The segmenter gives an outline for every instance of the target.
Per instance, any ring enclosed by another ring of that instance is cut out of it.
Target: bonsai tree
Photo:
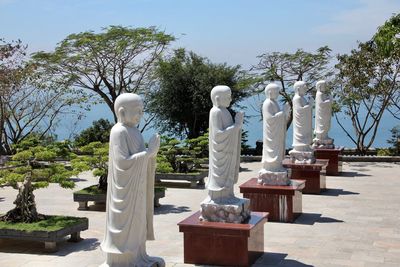
[[[192,172],[199,168],[201,168],[201,164],[207,161],[208,155],[208,133],[200,136],[192,139],[187,139],[182,142],[174,138],[163,136],[161,138],[161,143],[159,152],[157,156],[157,172],[162,173],[176,172],[183,173]]]
[[[109,143],[102,143],[97,141],[88,144],[79,148],[79,151],[85,155],[71,160],[71,164],[74,170],[80,171],[78,172],[89,170],[93,170],[93,175],[99,178],[98,189],[106,191],[107,187],[108,163]]]
[[[15,208],[9,211],[4,215],[0,216],[0,221],[15,222],[22,222],[29,223],[39,221],[46,217],[38,213],[36,208],[35,197],[33,192],[35,189],[47,187],[51,183],[57,183],[64,188],[74,188],[74,181],[69,179],[72,175],[76,174],[76,171],[69,169],[63,164],[55,162],[56,157],[67,156],[70,158],[75,155],[65,150],[65,143],[57,143],[52,146],[45,147],[39,144],[33,147],[27,148],[21,143],[17,149],[17,153],[13,155],[11,160],[7,163],[6,168],[0,171],[0,186],[11,186],[19,191],[14,202]],[[36,143],[29,139],[28,142]]]

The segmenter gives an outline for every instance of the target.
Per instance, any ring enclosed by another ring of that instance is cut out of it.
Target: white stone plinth
[[[201,213],[200,220],[208,221],[213,222],[236,223],[242,223],[250,217],[250,200],[241,198],[231,197],[233,198],[228,198],[218,201],[214,201],[208,198],[201,203]]]
[[[289,153],[291,160],[293,163],[308,164],[315,163],[316,161],[315,157],[314,156],[314,152],[312,151],[302,151],[290,150]]]
[[[265,185],[288,185],[290,184],[290,180],[288,177],[288,173],[285,169],[284,171],[279,171],[275,172],[262,169],[259,173],[257,181],[258,184]]]
[[[331,138],[323,140],[322,140],[315,138],[314,137],[312,147],[315,148],[319,148],[330,149],[335,148],[334,141],[335,140]]]

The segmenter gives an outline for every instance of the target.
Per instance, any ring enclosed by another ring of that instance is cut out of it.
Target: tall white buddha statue
[[[266,99],[263,104],[262,110],[263,118],[263,147],[262,160],[263,168],[259,171],[258,182],[260,184],[275,185],[287,185],[291,182],[287,174],[287,170],[282,166],[282,162],[285,156],[285,150],[286,128],[287,121],[290,114],[290,106],[286,104],[284,110],[282,111],[277,101],[279,94],[279,89],[278,85],[274,83],[269,83],[265,89]]]
[[[224,222],[242,222],[250,215],[249,206],[249,200],[237,198],[234,195],[233,188],[238,179],[241,145],[241,131],[244,115],[241,111],[237,113],[234,121],[228,109],[231,101],[231,89],[227,86],[218,85],[214,87],[211,92],[211,98],[213,105],[209,117],[209,171],[208,180],[206,186],[208,190],[208,196],[201,204],[201,210],[202,214],[201,219],[209,221]]]
[[[329,131],[331,126],[332,108],[332,104],[333,102],[331,94],[330,94],[325,81],[321,80],[316,83],[317,93],[316,92],[315,122],[315,127],[314,131],[315,133],[315,137],[313,141],[313,147],[318,148],[334,148],[333,144],[334,140],[327,135]]]
[[[293,162],[298,163],[314,163],[315,159],[313,150],[311,146],[312,142],[312,136],[313,132],[312,125],[312,109],[314,101],[312,97],[308,99],[305,98],[306,88],[305,82],[301,81],[297,81],[294,85],[295,95],[292,100],[293,104],[293,149],[289,153]]]
[[[106,227],[104,239],[100,247],[106,253],[106,261],[102,266],[112,267],[145,266],[166,266],[161,258],[148,256],[146,252],[146,240],[154,240],[153,221],[153,210],[155,163],[155,159],[160,143],[159,135],[155,135],[150,139],[148,149],[146,149],[144,141],[140,131],[136,127],[143,114],[143,102],[139,95],[129,93],[124,93],[117,97],[114,106],[118,121],[113,127],[110,134],[109,153],[108,180],[106,215]]]

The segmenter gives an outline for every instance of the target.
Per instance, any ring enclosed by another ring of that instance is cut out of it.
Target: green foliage
[[[13,154],[12,160],[15,161],[26,161],[33,157],[33,154],[31,150],[27,150],[19,152],[14,155]]]
[[[391,134],[391,138],[388,140],[386,142],[392,146],[389,148],[391,154],[394,155],[400,155],[400,125],[397,125],[390,130]]]
[[[75,170],[84,171],[89,170],[93,170],[93,175],[100,177],[108,173],[108,163],[109,143],[103,143],[96,141],[98,142],[93,142],[89,144],[79,148],[80,152],[87,154],[84,156],[80,156],[72,160],[71,161],[71,165]]]
[[[199,168],[201,168],[201,164],[207,160],[208,156],[208,133],[205,134],[193,139],[187,139],[182,142],[174,138],[163,136],[162,135],[161,140],[160,149],[157,155],[157,172],[162,173],[169,173],[176,172],[183,173],[192,172]]]
[[[103,119],[99,119],[101,120],[94,121],[90,127],[82,131],[79,135],[75,137],[75,145],[79,147],[84,146],[90,143],[95,142],[97,141],[102,143],[106,143],[109,141],[109,137],[111,129],[113,125],[107,120]]]
[[[212,105],[210,94],[212,88],[217,85],[221,84],[229,86],[232,90],[232,104],[233,106],[249,94],[245,89],[249,86],[251,79],[241,70],[239,65],[231,67],[226,64],[215,64],[193,52],[187,52],[183,49],[176,49],[172,57],[159,60],[156,71],[156,74],[159,80],[159,85],[157,90],[151,93],[149,100],[149,107],[151,112],[155,114],[157,121],[156,125],[163,131],[168,131],[178,136],[184,136],[189,138],[193,138],[205,133],[208,127],[208,115]]]
[[[1,171],[0,178],[0,185],[9,185],[18,188],[18,183],[22,183],[28,174],[32,183],[34,189],[45,187],[47,187],[49,182],[58,183],[64,187],[72,188],[75,184],[68,179],[73,175],[74,171],[68,170],[64,164],[53,162],[58,157],[72,153],[63,149],[59,149],[61,145],[58,142],[46,147],[39,145],[22,150],[24,147],[23,143],[18,149],[21,152],[17,152],[7,164],[8,169]]]
[[[395,14],[381,26],[378,29],[377,33],[373,36],[372,40],[374,41],[377,46],[379,51],[385,56],[390,56],[391,53],[395,52],[400,50],[400,42],[399,38],[400,30],[400,13]]]
[[[336,114],[336,119],[339,125],[356,146],[358,151],[364,155],[373,143],[378,132],[378,128],[383,115],[390,105],[394,95],[399,92],[400,87],[398,82],[400,69],[400,50],[396,53],[391,53],[389,57],[381,53],[373,42],[366,43],[360,43],[357,49],[352,50],[349,55],[339,55],[336,67],[339,71],[336,80],[336,86],[335,90],[336,100],[341,111],[352,120],[352,130],[346,129]]]
[[[393,155],[391,151],[389,150],[391,149],[383,148],[381,149],[377,149],[377,155],[380,156],[391,156]]]
[[[332,70],[329,66],[331,59],[331,50],[328,46],[324,46],[317,49],[316,53],[307,52],[299,48],[295,53],[279,52],[265,53],[258,56],[259,60],[258,64],[252,67],[252,69],[255,73],[256,78],[259,82],[255,84],[256,89],[254,93],[257,94],[263,93],[265,88],[265,84],[274,81],[278,83],[281,87],[280,95],[283,97],[283,102],[288,103],[292,108],[292,100],[294,93],[292,87],[296,81],[305,81],[311,91],[316,91],[315,85],[316,81],[323,79],[328,81],[333,74]],[[292,113],[287,122],[287,128],[290,127],[292,120]],[[261,110],[262,103],[261,102],[256,105],[258,105],[257,110]]]
[[[114,100],[123,92],[146,93],[153,81],[151,74],[156,60],[174,39],[173,35],[168,35],[154,27],[142,28],[137,28],[118,26],[108,26],[98,33],[87,31],[69,35],[57,45],[54,52],[41,52],[33,54],[33,61],[40,72],[54,82],[66,87],[85,103],[89,105],[100,101],[108,105],[116,120],[114,110]],[[98,97],[93,99],[93,94]]]

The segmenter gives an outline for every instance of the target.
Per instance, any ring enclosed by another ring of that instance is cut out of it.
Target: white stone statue
[[[293,162],[298,163],[314,163],[315,159],[313,150],[311,146],[312,144],[312,137],[313,133],[312,124],[312,109],[314,101],[312,97],[308,99],[305,98],[306,88],[305,82],[301,81],[297,81],[294,85],[295,95],[292,100],[293,104],[293,149],[289,153]]]
[[[316,95],[316,99],[315,104],[316,102],[315,113],[315,127],[314,131],[315,133],[315,137],[313,141],[313,147],[318,148],[334,148],[333,144],[334,140],[328,136],[328,133],[331,125],[332,109],[332,105],[333,101],[328,89],[324,80],[321,80],[316,83],[317,92]]]
[[[282,162],[285,156],[285,150],[286,128],[287,121],[290,114],[290,106],[287,104],[282,112],[277,101],[279,94],[279,89],[278,85],[274,83],[269,83],[265,89],[266,99],[263,104],[262,110],[263,118],[263,149],[262,160],[263,168],[259,171],[258,182],[259,184],[274,185],[286,185],[290,184],[290,180],[288,177],[287,170],[282,166]]]
[[[250,214],[249,205],[250,203],[248,199],[241,199],[234,196],[233,188],[238,179],[240,159],[241,141],[241,131],[244,115],[241,111],[237,113],[234,121],[228,109],[231,101],[231,89],[227,86],[218,85],[214,87],[211,92],[211,99],[214,107],[210,110],[209,121],[209,171],[208,180],[206,186],[208,190],[208,196],[201,204],[202,219],[207,221],[226,222],[232,222],[239,223],[244,221]]]
[[[148,149],[146,149],[144,141],[140,131],[136,127],[143,114],[143,103],[140,96],[130,93],[124,93],[117,97],[114,106],[118,121],[113,127],[110,134],[109,155],[107,199],[106,214],[106,229],[104,238],[100,248],[107,253],[105,262],[101,266],[113,267],[138,266],[166,266],[161,258],[148,256],[146,252],[146,240],[154,240],[153,219],[154,180],[155,172],[155,159],[160,143],[159,135],[155,135],[150,139]]]

